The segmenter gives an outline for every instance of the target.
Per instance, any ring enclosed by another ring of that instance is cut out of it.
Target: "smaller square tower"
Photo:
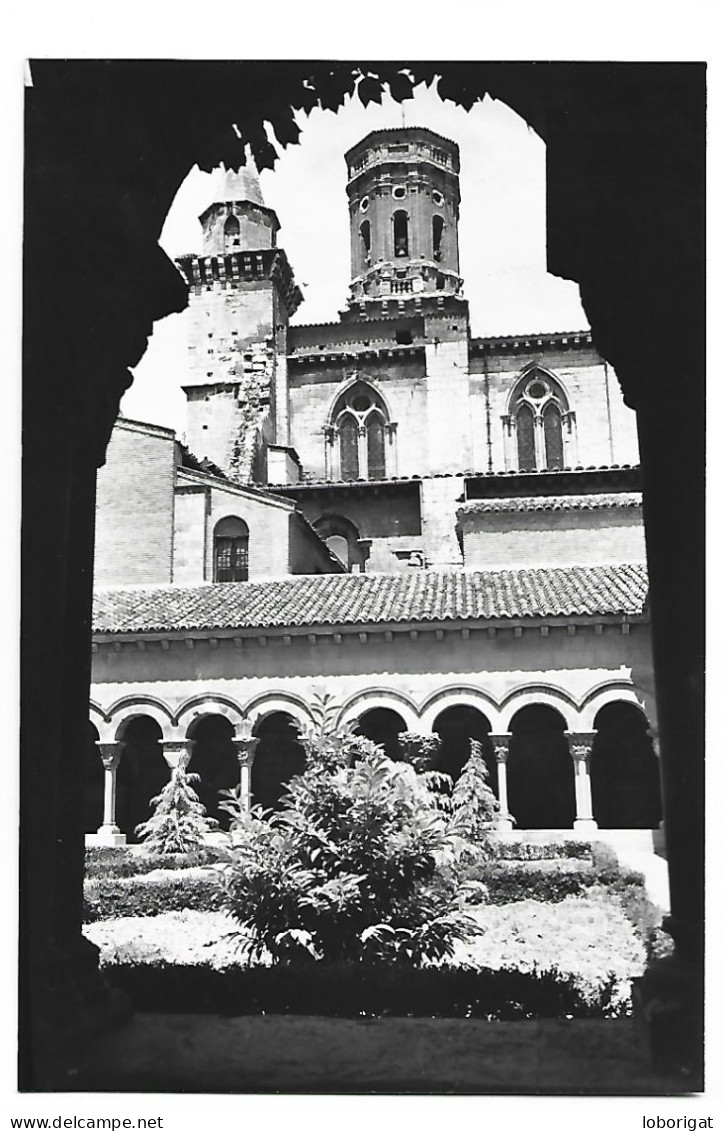
[[[190,286],[189,345],[191,379],[184,387],[187,399],[187,444],[200,459],[206,457],[238,482],[266,482],[266,455],[268,444],[288,444],[288,398],[286,374],[286,333],[288,321],[303,299],[285,254],[276,244],[280,225],[276,213],[265,205],[256,171],[250,157],[238,173],[221,169],[212,203],[199,217],[203,232],[203,253],[185,256],[176,261]]]

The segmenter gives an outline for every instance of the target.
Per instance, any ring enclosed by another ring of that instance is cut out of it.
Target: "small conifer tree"
[[[475,844],[485,845],[494,831],[499,805],[492,790],[487,781],[489,774],[483,755],[482,746],[478,740],[470,739],[471,754],[452,792],[451,804],[452,812],[451,827],[454,832]]]
[[[208,816],[192,785],[199,780],[199,775],[187,772],[182,765],[172,770],[171,776],[161,793],[151,800],[152,814],[149,819],[137,826],[136,833],[144,841],[147,852],[158,854],[187,853],[198,850],[202,845],[207,833],[218,827],[218,821]]]

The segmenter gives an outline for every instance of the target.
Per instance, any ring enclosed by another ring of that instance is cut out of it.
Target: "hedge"
[[[181,910],[212,911],[222,910],[222,895],[220,887],[213,874],[206,876],[191,876],[173,875],[159,880],[149,881],[132,877],[126,880],[105,879],[85,884],[83,922],[88,923],[115,918],[155,916],[164,912]]]
[[[194,853],[160,855],[124,848],[102,847],[87,847],[85,858],[85,880],[104,878],[128,878],[157,870],[181,870],[213,863],[220,859],[220,853],[212,847],[205,847]]]
[[[621,1007],[612,1005],[617,983],[613,975],[596,990],[579,988],[572,976],[554,971],[528,973],[512,970],[430,968],[412,969],[395,966],[338,965],[312,962],[291,966],[235,968],[219,971],[209,966],[115,965],[104,967],[104,976],[111,985],[125,991],[138,1011],[173,1013],[216,1013],[228,1016],[265,1013],[300,1014],[353,1018],[375,1016],[422,1016],[478,1018],[493,1020],[521,1020],[543,1018],[599,1018],[613,1016]]]

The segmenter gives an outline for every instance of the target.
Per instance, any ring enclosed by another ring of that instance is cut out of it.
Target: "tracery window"
[[[569,409],[566,396],[559,382],[550,373],[534,368],[521,379],[511,399],[509,415],[504,418],[511,444],[517,448],[513,455],[511,447],[508,453],[508,466],[515,466],[519,471],[554,470],[569,466],[574,462],[575,416]]]
[[[338,478],[349,481],[359,479],[383,479],[389,472],[389,458],[395,426],[389,423],[387,410],[380,395],[369,385],[364,382],[356,382],[336,401],[327,433],[327,469],[329,478]]]
[[[217,523],[214,532],[214,582],[241,582],[249,580],[249,532],[246,523],[236,516],[228,516]]]

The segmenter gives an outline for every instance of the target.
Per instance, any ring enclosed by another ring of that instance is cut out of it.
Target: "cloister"
[[[490,783],[499,801],[499,827],[504,832],[538,829],[573,830],[577,835],[593,834],[599,829],[656,829],[662,817],[655,733],[633,686],[596,687],[579,702],[560,688],[539,686],[515,691],[499,702],[479,688],[451,686],[437,690],[418,703],[400,692],[369,689],[351,696],[336,708],[336,721],[378,743],[392,759],[399,756],[398,735],[405,731],[421,735],[437,734],[442,741],[435,767],[457,779],[469,755],[470,739],[481,741]],[[134,828],[148,816],[150,799],[160,791],[175,765],[182,764],[199,775],[198,793],[209,814],[227,824],[219,806],[219,791],[239,787],[246,806],[278,807],[287,781],[305,768],[305,757],[298,733],[313,722],[309,707],[301,698],[270,693],[243,705],[226,696],[197,694],[174,707],[152,696],[122,698],[105,709],[92,702],[88,732],[85,830],[90,843],[120,844],[135,840]]]

